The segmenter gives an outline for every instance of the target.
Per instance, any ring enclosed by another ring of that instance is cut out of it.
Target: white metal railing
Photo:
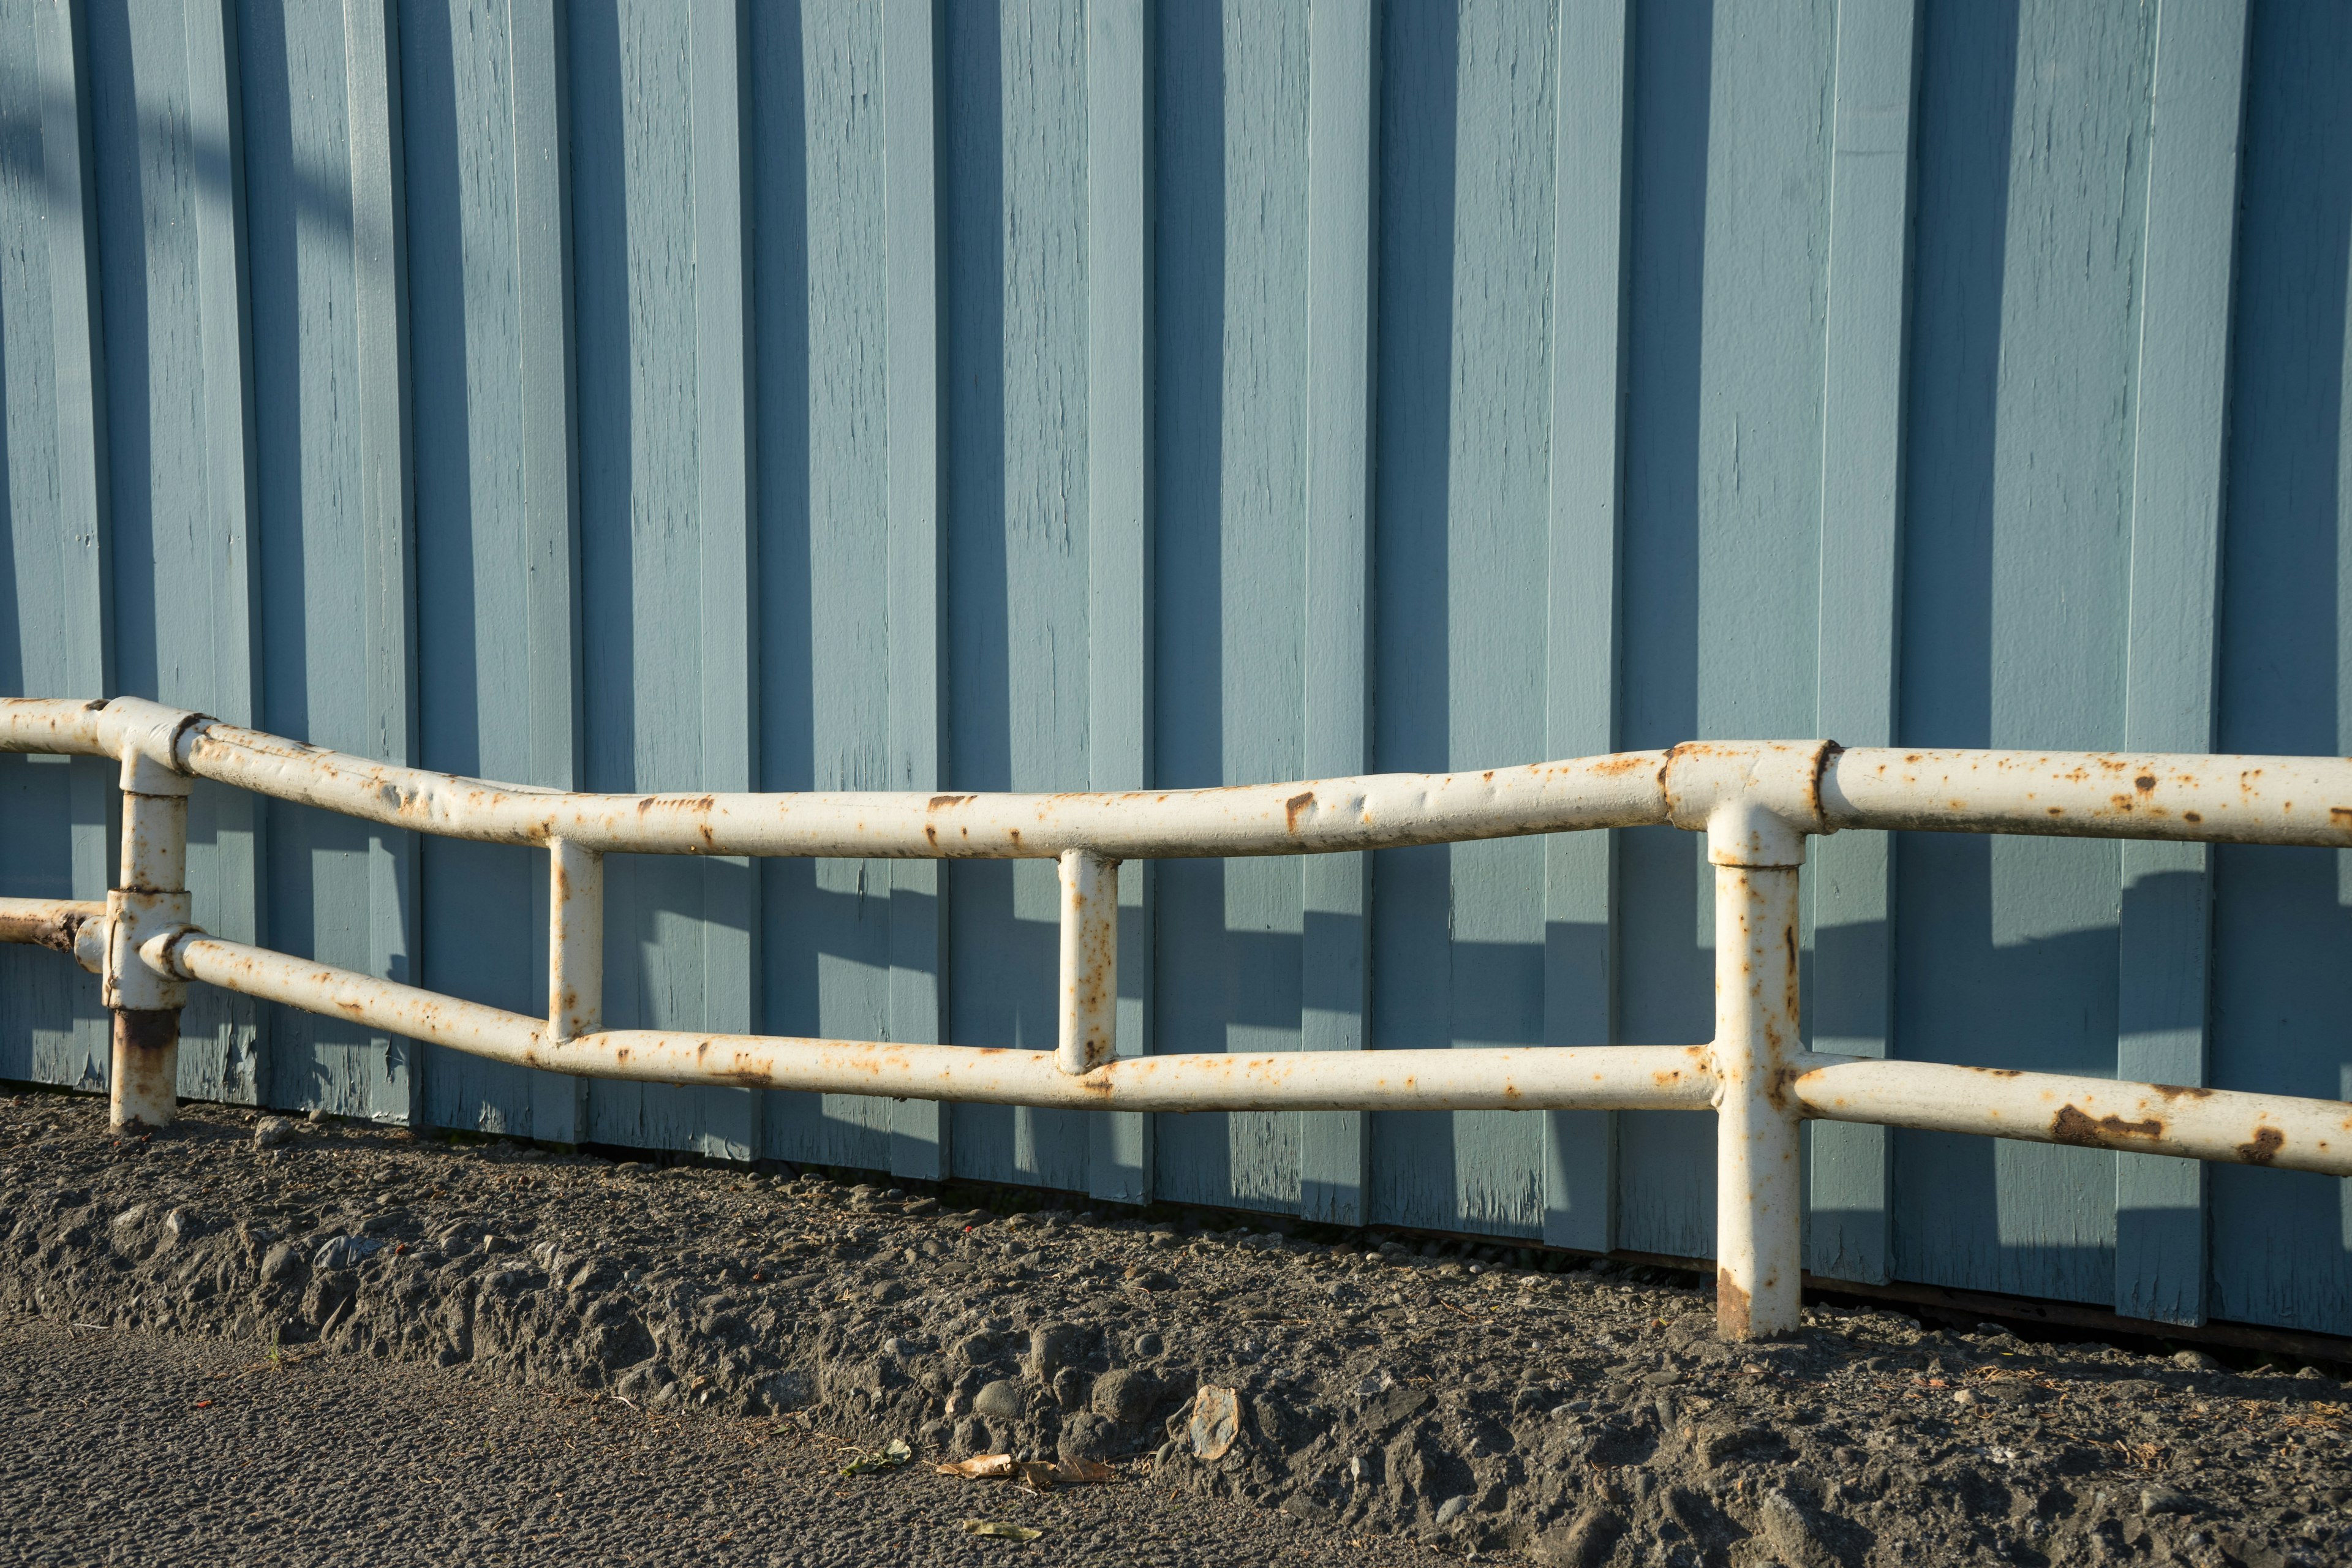
[[[1826,741],[1716,742],[1474,773],[1366,777],[1205,790],[1051,795],[881,794],[615,795],[559,793],[376,764],[132,698],[108,701],[0,700],[0,749],[119,758],[123,806],[120,884],[103,903],[0,899],[0,940],[49,944],[99,973],[113,1023],[111,1113],[116,1125],[163,1126],[173,1120],[179,1011],[192,980],[507,1062],[593,1077],[1100,1110],[1713,1109],[1718,1116],[1718,1325],[1734,1339],[1785,1332],[1797,1325],[1800,1279],[1800,1122],[1811,1117],[2352,1174],[2352,1103],[1808,1052],[1799,1039],[1798,887],[1807,837],[1856,827],[2352,847],[2352,760],[1843,748]],[[1716,872],[1716,1031],[1706,1045],[1115,1057],[1117,877],[1122,858],[1314,853],[1657,824],[1706,833]],[[602,1027],[602,856],[606,850],[736,856],[1058,858],[1062,888],[1058,1049],[1050,1052]],[[530,1017],[208,935],[192,925],[184,876],[186,795],[198,777],[401,828],[551,850],[550,995],[546,1017]]]

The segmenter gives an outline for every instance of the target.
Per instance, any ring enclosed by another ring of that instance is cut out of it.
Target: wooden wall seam
[[[695,274],[694,286],[699,583],[702,784],[713,790],[746,791],[757,788],[758,649],[754,366],[750,255],[748,21],[743,0],[695,0],[689,21]],[[749,1033],[760,1028],[759,881],[748,858],[725,857],[704,862],[704,1027]],[[713,1097],[722,1125],[699,1130],[704,1152],[747,1161],[763,1153],[764,1090],[721,1090]]]
[[[1838,9],[1823,363],[1820,585],[1816,693],[1819,731],[1846,745],[1893,745],[1897,725],[1910,220],[1916,181],[1914,134],[1919,40],[1916,0],[1843,0]],[[1815,946],[1810,995],[1812,1039],[1821,1050],[1882,1058],[1892,1052],[1895,842],[1887,833],[1852,833],[1814,838],[1808,869]],[[1809,1129],[1809,1268],[1822,1276],[1884,1284],[1892,1264],[1889,1129],[1816,1122]]]
[[[1151,785],[1153,585],[1152,562],[1153,114],[1150,0],[1093,0],[1087,12],[1087,787],[1096,790],[1139,790]],[[1118,1055],[1133,1057],[1151,1054],[1153,943],[1150,862],[1132,861],[1122,868],[1119,884]],[[1139,1205],[1153,1197],[1153,1119],[1149,1113],[1110,1112],[1088,1115],[1088,1193],[1094,1198]]]
[[[257,725],[262,711],[256,426],[254,414],[252,329],[247,273],[244,147],[234,0],[194,0],[182,16],[189,92],[188,138],[197,157],[217,158],[220,177],[212,192],[198,191],[194,221],[205,445],[203,507],[206,532],[221,552],[210,682],[201,707],[233,724]],[[200,785],[191,804],[192,837],[211,824],[245,829],[244,844],[219,843],[214,853],[221,870],[208,919],[201,891],[197,919],[227,936],[266,944],[271,938],[263,890],[268,851],[266,810],[258,798]],[[240,1053],[251,1066],[246,1081],[257,1103],[279,1104],[287,1091],[275,1082],[267,1007],[247,998],[221,997],[214,1007],[192,1007],[183,1017],[184,1043],[215,1014],[214,1038],[181,1054],[184,1089],[216,1049],[223,1054],[223,1079]],[[185,701],[194,695],[163,684],[155,694],[161,701]],[[192,871],[204,858],[191,853]]]
[[[1620,532],[1622,527],[1629,293],[1627,254],[1631,192],[1627,100],[1634,22],[1624,0],[1601,4],[1563,6],[1559,28],[1556,97],[1546,656],[1545,752],[1555,759],[1608,753],[1618,746],[1621,592]],[[1550,836],[1544,843],[1544,1044],[1559,1047],[1616,1041],[1617,835],[1597,832]],[[1545,1111],[1542,1238],[1549,1244],[1606,1252],[1616,1243],[1616,1114],[1611,1111]]]
[[[47,0],[36,19],[43,164],[49,202],[46,215],[59,490],[58,524],[67,536],[74,568],[68,592],[65,696],[110,697],[116,694],[103,324],[99,259],[89,42],[82,0]],[[120,816],[114,768],[103,759],[71,759],[67,765],[71,897],[101,900],[113,879],[115,824]],[[79,1078],[95,1078],[110,1057],[109,1016],[92,1004],[77,1007],[73,1033],[76,1050],[89,1065]]]
[[[525,578],[530,784],[551,789],[578,790],[584,775],[576,391],[573,339],[568,51],[564,7],[555,0],[513,0],[509,37],[515,202],[520,467]],[[559,1144],[585,1142],[590,1127],[589,1079],[533,1070],[529,1088],[532,1137]],[[551,913],[544,874],[530,881],[533,973],[547,973],[546,933]]]
[[[1303,763],[1308,778],[1360,775],[1372,766],[1370,681],[1376,410],[1381,15],[1379,4],[1318,1],[1310,11],[1308,46],[1308,293]],[[1369,1049],[1370,855],[1307,856],[1302,865],[1301,1049],[1313,1051]],[[1303,1218],[1342,1225],[1363,1224],[1368,1213],[1369,1119],[1363,1111],[1306,1112],[1300,1125],[1299,1213]]]
[[[2249,24],[2245,0],[2164,0],[2158,14],[2137,374],[2124,724],[2126,751],[2210,752],[2216,739],[2220,591],[2236,228]],[[2208,1081],[2212,851],[2209,845],[2125,842],[2121,847],[2122,909],[2118,940],[2118,1077],[2200,1087]],[[2200,1162],[2122,1153],[2116,1157],[2116,1310],[2126,1316],[2191,1324],[2205,1321],[2208,1275],[2207,1168]]]
[[[362,626],[366,715],[371,755],[398,765],[414,765],[417,756],[416,590],[411,461],[409,330],[397,16],[392,0],[344,0],[344,32],[357,360],[367,367],[358,385],[359,510],[364,537]],[[402,983],[416,983],[419,844],[415,833],[382,830],[369,834],[370,972]],[[376,1035],[388,1058],[383,1081],[404,1085],[398,1103],[370,1108],[417,1126],[425,1121],[425,1052],[413,1042]]]
[[[940,137],[943,28],[937,0],[886,0],[883,26],[888,560],[887,635],[890,788],[936,791],[946,784],[945,650],[945,342],[941,322]],[[888,1033],[894,1041],[937,1044],[945,1038],[949,967],[946,867],[937,860],[901,860],[890,866]],[[893,1175],[941,1181],[950,1174],[951,1110],[940,1101],[906,1100],[892,1107],[889,1163]]]

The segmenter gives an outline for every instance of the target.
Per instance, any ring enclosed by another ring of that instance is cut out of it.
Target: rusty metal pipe
[[[1793,1331],[1800,1319],[1801,1214],[1800,1117],[1786,1083],[1800,1044],[1797,954],[1798,868],[1718,865],[1716,869],[1716,1033],[1712,1062],[1717,1080],[1717,1325],[1728,1340],[1763,1338]]]
[[[603,856],[569,840],[558,839],[550,842],[549,1036],[559,1041],[593,1033],[600,1028],[603,984],[604,890]]]
[[[2352,1102],[1911,1061],[1808,1055],[1798,1059],[1792,1092],[1809,1117],[2308,1171],[2340,1177],[2352,1176]]]
[[[1821,771],[1820,808],[1828,829],[1865,828],[2352,847],[2352,761],[2342,758],[1859,748],[1831,753]]]
[[[102,931],[106,907],[101,901],[0,898],[0,942],[44,946],[74,957],[94,972],[102,966],[102,942],[85,940],[85,933]]]
[[[1060,857],[1058,1064],[1064,1074],[1081,1075],[1112,1059],[1115,1054],[1118,989],[1118,861],[1083,848],[1067,850]]]
[[[195,775],[402,828],[487,841],[539,845],[561,837],[594,850],[733,856],[1052,858],[1076,847],[1118,858],[1181,856],[1255,856],[1346,850],[1665,822],[1659,752],[1450,774],[1403,774],[1203,790],[1055,795],[851,794],[622,795],[568,795],[398,768],[210,721],[192,727],[177,742],[182,766]]]
[[[535,1018],[184,931],[156,939],[142,956],[170,973],[499,1060],[587,1077],[1079,1109],[1152,1110],[1436,1109],[1543,1109],[1600,1106],[1706,1110],[1715,1085],[1703,1047],[1630,1047],[1166,1056],[1115,1060],[1079,1077],[1062,1072],[1055,1052],[660,1031],[604,1031],[559,1042]]]

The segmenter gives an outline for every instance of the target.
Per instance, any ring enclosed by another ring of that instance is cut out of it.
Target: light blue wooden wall
[[[586,790],[1181,787],[1349,772],[1493,765],[1712,736],[1832,736],[1848,743],[2352,751],[2352,18],[2329,0],[1558,0],[1234,1],[0,0],[1,689],[148,695],[324,744],[446,770]],[[207,994],[189,1011],[185,1093],[541,1137],[796,1159],[1691,1257],[1711,1245],[1709,1123],[1667,1113],[1123,1117],[573,1082]],[[1819,843],[1807,879],[1809,1024],[1827,1049],[2352,1095],[2352,857],[2004,839],[1845,836]],[[1123,879],[1122,1049],[1178,1051],[1703,1040],[1710,1025],[1709,879],[1694,838],[1663,829],[1307,860],[1167,861]],[[1822,1126],[1810,1131],[1813,1268],[2084,1300],[2176,1321],[2211,1317],[2352,1332],[2352,1201],[2339,1181],[1984,1141]],[[1053,1036],[1055,876],[1049,864],[613,859],[607,913],[610,1023],[1039,1047]],[[200,788],[191,852],[200,921],[228,934],[534,1012],[543,991],[544,855],[400,836]],[[0,763],[0,882],[11,893],[96,896],[111,871],[108,770],[26,758]],[[106,1052],[93,984],[47,954],[0,952],[0,1077],[96,1087]]]

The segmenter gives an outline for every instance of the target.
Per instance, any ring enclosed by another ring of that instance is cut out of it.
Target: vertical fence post
[[[550,840],[549,1037],[551,1041],[571,1040],[600,1030],[603,981],[604,872],[602,854],[561,838]]]
[[[1057,1064],[1063,1072],[1078,1076],[1110,1060],[1115,1049],[1118,988],[1118,861],[1086,849],[1070,849],[1061,855],[1060,994]]]
[[[186,997],[186,984],[151,968],[139,954],[147,939],[189,923],[191,908],[185,883],[189,781],[139,750],[125,748],[120,778],[123,805],[119,886],[109,892],[107,943],[102,977],[102,1001],[112,1012],[110,1125],[118,1130],[161,1130],[175,1120],[180,1015]]]
[[[1804,837],[1764,812],[1736,802],[1716,811],[1708,824],[1710,858],[1716,865],[1716,1006],[1715,1069],[1717,1075],[1717,1322],[1724,1338],[1744,1340],[1789,1332],[1798,1327],[1801,1287],[1801,1127],[1798,1103],[1789,1086],[1799,1045],[1798,892]]]

